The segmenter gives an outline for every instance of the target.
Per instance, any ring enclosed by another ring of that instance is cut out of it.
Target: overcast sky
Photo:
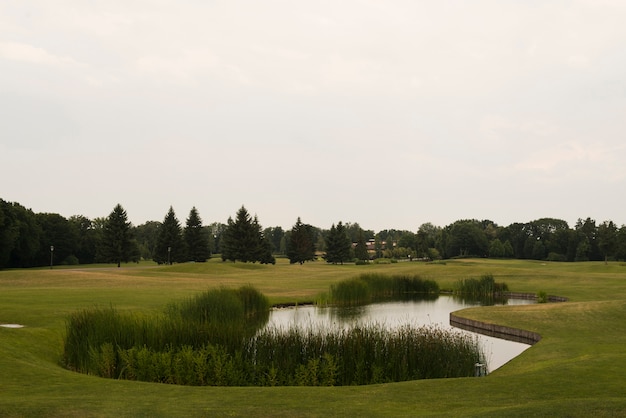
[[[182,224],[194,205],[205,223],[226,222],[243,204],[264,226],[291,227],[297,219],[325,229],[338,222],[358,222],[364,229],[417,229],[426,221],[442,227],[462,218],[489,219],[502,226],[547,217],[565,219],[572,228],[579,217],[626,224],[626,2],[621,0],[323,1],[177,1],[161,0],[53,1],[3,0],[0,4],[0,198],[21,204],[35,211],[94,217],[107,216],[119,202],[135,225],[164,218],[171,204]]]

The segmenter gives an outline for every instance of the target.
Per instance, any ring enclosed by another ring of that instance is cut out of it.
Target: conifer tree
[[[124,262],[134,261],[138,260],[138,254],[139,252],[137,244],[133,239],[131,232],[131,224],[127,218],[127,214],[120,204],[117,204],[104,223],[103,234],[100,251],[102,257],[105,261],[117,263],[118,268]]]
[[[362,229],[359,228],[359,231],[357,235],[357,240],[356,245],[354,250],[355,256],[358,260],[369,260],[369,254],[368,252],[364,234]]]
[[[222,260],[249,262],[275,263],[275,260],[271,253],[271,244],[264,238],[261,227],[256,216],[252,219],[243,205],[237,212],[235,221],[229,217],[222,239]]]
[[[293,227],[290,234],[289,244],[287,250],[287,255],[291,264],[296,263],[302,264],[307,261],[313,261],[316,259],[315,252],[315,233],[313,227],[310,225],[302,223],[299,216],[296,223]]]
[[[193,207],[186,222],[186,226],[183,233],[188,253],[188,258],[190,261],[203,262],[210,258],[210,252],[208,232],[202,225],[202,221],[198,213],[197,209]]]
[[[182,229],[178,220],[172,207],[170,206],[169,210],[165,217],[163,222],[159,227],[157,240],[153,260],[159,264],[171,264],[174,262],[180,262],[187,261],[187,254],[185,242],[182,235]]]
[[[336,226],[333,224],[326,239],[326,253],[324,257],[327,262],[335,264],[350,260],[351,242],[347,234],[346,228],[340,220]]]

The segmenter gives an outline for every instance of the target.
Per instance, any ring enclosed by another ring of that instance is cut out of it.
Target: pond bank
[[[516,342],[533,345],[541,340],[541,335],[535,332],[469,319],[458,316],[455,312],[450,312],[450,325],[461,329],[489,336]],[[524,293],[506,292],[504,295],[511,298],[532,300],[536,300],[537,296],[533,293]],[[566,297],[548,295],[548,302],[564,302],[570,300]]]

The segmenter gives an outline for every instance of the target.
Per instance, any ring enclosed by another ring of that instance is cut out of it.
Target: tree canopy
[[[315,230],[311,225],[302,223],[299,216],[296,223],[291,229],[289,243],[287,247],[287,256],[292,264],[297,263],[302,264],[307,261],[314,261],[316,258],[316,250],[315,245],[316,239]]]

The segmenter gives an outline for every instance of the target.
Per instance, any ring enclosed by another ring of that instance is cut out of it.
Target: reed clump
[[[270,304],[267,298],[251,286],[245,286],[237,290],[229,289],[213,289],[182,302],[169,305],[163,313],[148,316],[130,312],[119,312],[114,307],[85,309],[72,314],[67,320],[63,359],[63,363],[72,370],[101,375],[98,371],[103,368],[102,363],[112,362],[120,364],[120,352],[136,348],[145,348],[154,352],[166,352],[174,347],[188,346],[198,350],[208,344],[222,347],[227,350],[237,350],[244,340],[253,336],[260,327],[266,324],[269,317]],[[110,346],[114,348],[110,355]]]
[[[315,386],[358,385],[430,378],[473,376],[475,363],[484,361],[484,356],[476,338],[435,327],[412,327],[408,324],[392,330],[378,324],[357,325],[348,329],[339,328],[325,329],[293,327],[287,330],[275,327],[263,328],[269,316],[269,304],[266,298],[252,287],[236,289],[215,289],[178,303],[170,304],[163,313],[151,316],[118,311],[112,307],[85,309],[72,314],[68,319],[63,356],[63,363],[72,370],[104,377],[174,384],[236,386],[311,385]],[[382,297],[416,291],[418,280],[399,277],[392,290],[381,285],[381,277],[367,276],[359,279],[359,287],[367,287],[367,292]]]
[[[501,297],[506,292],[509,290],[506,283],[500,283],[496,282],[492,274],[484,274],[479,279],[473,278],[460,279],[457,283],[455,288],[454,293],[458,295],[467,296],[477,298]]]
[[[356,306],[386,300],[390,300],[409,299],[417,296],[426,297],[430,295],[437,295],[439,292],[439,286],[435,281],[423,279],[417,275],[396,275],[390,276],[382,274],[363,274],[355,278],[345,280],[331,286],[326,298],[326,303],[338,306]]]
[[[346,329],[322,331],[311,328],[306,329],[292,328],[287,331],[275,328],[264,329],[246,345],[244,355],[254,367],[254,374],[261,385],[360,385],[421,379],[473,376],[475,363],[483,360],[484,356],[476,339],[466,334],[450,332],[434,326],[413,327],[407,324],[391,331],[378,324],[365,324]]]

